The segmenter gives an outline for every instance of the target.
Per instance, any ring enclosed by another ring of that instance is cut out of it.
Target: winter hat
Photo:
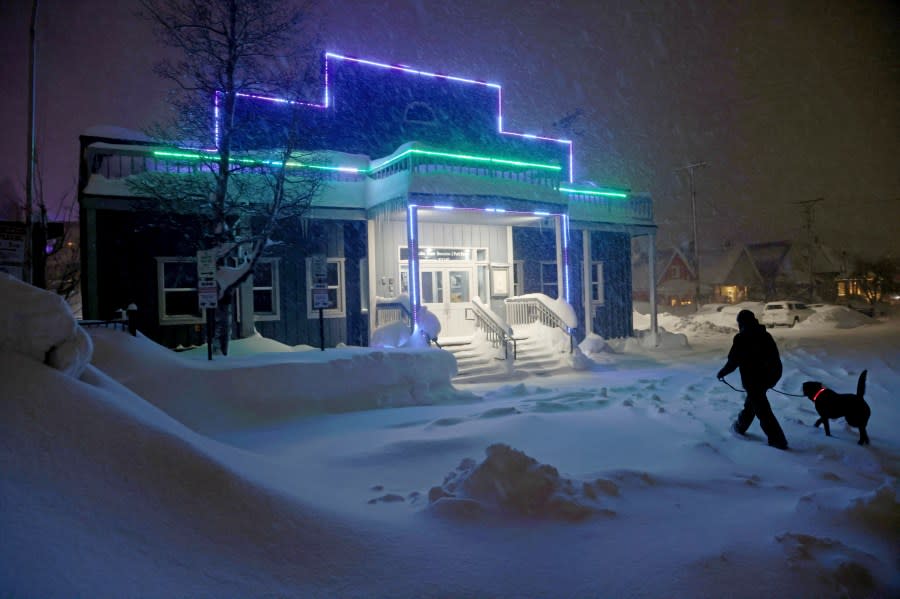
[[[737,316],[737,322],[740,327],[746,327],[753,324],[759,324],[753,312],[749,310],[745,309],[739,312]]]

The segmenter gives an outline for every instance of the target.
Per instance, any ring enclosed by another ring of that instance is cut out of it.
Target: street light
[[[700,307],[699,303],[700,299],[700,267],[696,211],[696,196],[694,182],[694,169],[708,166],[708,163],[703,161],[690,164],[675,170],[678,171],[688,171],[690,181],[691,203],[693,237],[693,254],[695,269],[695,278],[696,282],[694,303],[696,310],[699,311]]]

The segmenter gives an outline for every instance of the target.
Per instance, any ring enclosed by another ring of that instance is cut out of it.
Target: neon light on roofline
[[[494,157],[422,150],[412,148],[407,150],[374,168],[362,168],[342,166],[329,166],[291,161],[284,162],[271,160],[232,157],[232,161],[239,164],[282,166],[337,171],[360,174],[367,174],[399,160],[410,154],[418,154],[456,159],[533,168],[537,168],[549,170],[561,170],[560,166],[495,158]],[[195,152],[173,151],[153,151],[153,156],[199,160],[215,157],[215,150],[205,150],[208,155]]]
[[[276,160],[268,160],[249,158],[232,157],[230,161],[240,164],[255,166],[264,165],[277,167],[306,168],[318,170],[337,171],[358,174],[364,174],[368,170],[354,167],[320,165],[290,161],[285,162]],[[203,150],[208,154],[174,151],[152,151],[154,157],[175,158],[180,158],[194,160],[214,159],[218,157],[214,150]]]
[[[316,108],[327,108],[331,106],[332,98],[330,90],[330,83],[328,59],[332,58],[385,69],[423,76],[433,77],[458,82],[485,86],[497,90],[498,98],[498,132],[505,135],[510,135],[530,139],[549,141],[568,145],[569,161],[569,183],[574,182],[574,143],[570,140],[503,130],[502,97],[502,87],[498,84],[485,81],[420,70],[403,65],[393,65],[327,51],[324,55],[324,103],[290,101],[284,99],[248,94],[237,94],[240,96],[280,103],[287,103],[298,104]],[[216,106],[215,147],[219,146],[218,113],[218,103]]]
[[[536,168],[559,171],[561,167],[554,165],[535,163],[497,158],[486,156],[442,152],[410,148],[378,165],[369,171],[377,170],[398,161],[410,154],[418,154],[464,160],[470,160],[478,162],[484,162],[524,167]]]
[[[592,195],[619,198],[628,198],[628,193],[623,191],[611,191],[593,190],[570,188],[560,186],[560,192],[585,195]]]
[[[419,70],[403,65],[393,65],[330,52],[325,52],[326,62],[328,58],[335,58],[381,68],[404,72],[419,75],[433,77],[455,81],[486,86],[499,89],[500,85],[484,81]]]

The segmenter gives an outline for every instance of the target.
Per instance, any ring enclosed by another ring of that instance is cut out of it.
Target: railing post
[[[127,316],[127,324],[129,333],[133,336],[136,336],[136,313],[138,309],[135,303],[131,303],[127,308],[126,312]]]

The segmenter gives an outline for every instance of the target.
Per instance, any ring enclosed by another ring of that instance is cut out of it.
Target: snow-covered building
[[[251,304],[255,328],[265,336],[290,344],[319,344],[322,331],[325,345],[366,345],[376,327],[397,318],[415,322],[422,307],[439,317],[442,339],[470,337],[477,328],[512,337],[516,327],[539,320],[567,331],[575,341],[592,332],[607,338],[632,336],[632,277],[630,250],[632,237],[647,236],[656,245],[652,200],[647,194],[577,183],[572,141],[512,131],[504,120],[502,90],[498,84],[329,53],[324,56],[322,96],[305,105],[311,125],[308,149],[327,157],[322,187],[303,219],[284,225],[239,298]],[[137,304],[137,328],[166,346],[201,344],[203,319],[199,310],[196,249],[184,235],[141,226],[143,198],[135,197],[126,181],[146,171],[179,173],[197,159],[195,153],[161,148],[135,135],[96,130],[81,136],[79,197],[81,216],[84,318],[108,318],[129,304]],[[286,104],[271,98],[240,97],[237,119],[278,119]],[[322,329],[315,301],[314,270],[322,275],[317,286],[328,290]]]

